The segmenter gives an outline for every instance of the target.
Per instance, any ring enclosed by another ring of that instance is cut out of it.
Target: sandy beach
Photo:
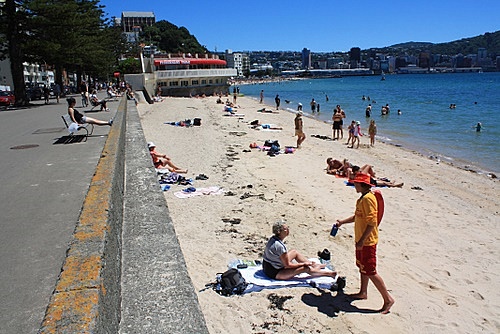
[[[362,136],[360,149],[350,149],[344,144],[347,138],[346,129],[342,141],[323,140],[310,135],[332,136],[331,125],[304,116],[304,130],[307,137],[300,150],[271,157],[261,150],[248,148],[250,143],[263,144],[265,140],[278,140],[282,148],[295,145],[293,114],[283,110],[278,113],[261,113],[257,109],[275,109],[248,98],[238,97],[237,116],[227,116],[214,97],[202,98],[165,98],[163,102],[150,105],[141,102],[138,107],[147,142],[154,141],[159,152],[166,153],[179,167],[186,168],[195,188],[222,187],[225,194],[177,198],[174,193],[187,187],[175,184],[164,193],[175,229],[209,329],[211,333],[376,333],[498,333],[500,329],[500,284],[496,275],[499,271],[499,180],[431,160],[417,153],[379,142],[371,149],[368,136]],[[216,273],[224,272],[232,259],[260,260],[274,222],[283,218],[290,226],[290,236],[284,240],[288,246],[312,257],[326,247],[332,254],[332,261],[339,273],[347,278],[346,294],[358,292],[359,276],[354,257],[353,224],[342,226],[334,239],[328,235],[335,220],[352,215],[358,194],[341,179],[325,173],[327,157],[346,159],[357,165],[372,164],[378,176],[405,183],[403,188],[380,188],[385,198],[385,216],[380,228],[380,241],[378,247],[378,270],[396,302],[387,316],[374,312],[382,306],[382,298],[370,282],[368,300],[351,301],[341,293],[307,287],[268,289],[239,296],[223,297],[210,289],[202,291],[206,284],[214,281]],[[248,125],[253,120],[282,127],[281,131],[254,130]],[[201,126],[181,127],[164,123],[201,118]],[[280,308],[268,298],[275,294],[284,305]],[[209,180],[194,180],[198,174],[206,174]]]

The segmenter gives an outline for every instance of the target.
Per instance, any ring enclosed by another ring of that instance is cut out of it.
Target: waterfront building
[[[302,51],[302,69],[309,69],[312,67],[311,60],[311,52],[309,49],[305,48]]]
[[[121,28],[127,39],[127,41],[133,43],[138,42],[139,33],[147,26],[152,26],[155,22],[155,16],[153,12],[147,12],[131,11],[129,12],[122,12],[120,24]]]
[[[182,97],[208,95],[223,93],[224,94],[229,92],[229,80],[237,75],[237,70],[233,68],[227,68],[227,62],[214,55],[205,54],[199,57],[198,53],[191,57],[184,55],[180,57],[176,57],[169,54],[155,54],[148,58],[142,58],[145,69],[153,68],[153,73],[149,73],[145,70],[143,74],[137,75],[126,75],[126,80],[131,82],[133,87],[140,90],[145,89],[152,95],[159,85],[162,89],[162,95],[167,96],[178,96]]]
[[[249,59],[248,55],[247,55],[243,53],[233,53],[232,50],[226,50],[225,55],[227,63],[227,67],[229,68],[233,68],[237,70],[237,76],[239,77],[243,77],[245,72],[249,72],[250,70]]]

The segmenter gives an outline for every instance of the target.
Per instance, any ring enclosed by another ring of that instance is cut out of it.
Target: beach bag
[[[264,144],[265,147],[272,147],[274,145],[278,147],[279,149],[280,145],[278,141],[279,140],[266,140]]]
[[[245,290],[248,285],[238,269],[232,268],[219,275],[217,279],[218,283],[215,289],[215,291],[222,295],[227,296],[238,294],[242,294]]]
[[[201,126],[201,118],[194,118],[193,125],[196,126]]]
[[[272,144],[268,152],[268,155],[276,155],[280,153],[280,146],[278,145]]]

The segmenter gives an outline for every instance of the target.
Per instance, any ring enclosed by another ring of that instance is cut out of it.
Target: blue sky
[[[443,0],[439,1],[423,0],[419,1],[389,0],[370,1],[366,0],[350,1],[327,0],[249,1],[217,1],[213,2],[197,0],[185,1],[145,0],[101,0],[100,3],[106,7],[105,12],[112,16],[120,17],[122,11],[153,11],[157,21],[166,20],[179,27],[184,26],[204,45],[211,51],[217,50],[250,51],[266,50],[299,51],[305,47],[314,52],[347,51],[352,47],[368,48],[389,46],[394,44],[411,41],[441,43],[479,35],[500,30],[500,0]]]

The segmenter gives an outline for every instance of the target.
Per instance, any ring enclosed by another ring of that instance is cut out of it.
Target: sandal
[[[189,188],[183,189],[183,192],[187,193],[191,193],[196,191],[196,188],[192,187],[187,187]]]

